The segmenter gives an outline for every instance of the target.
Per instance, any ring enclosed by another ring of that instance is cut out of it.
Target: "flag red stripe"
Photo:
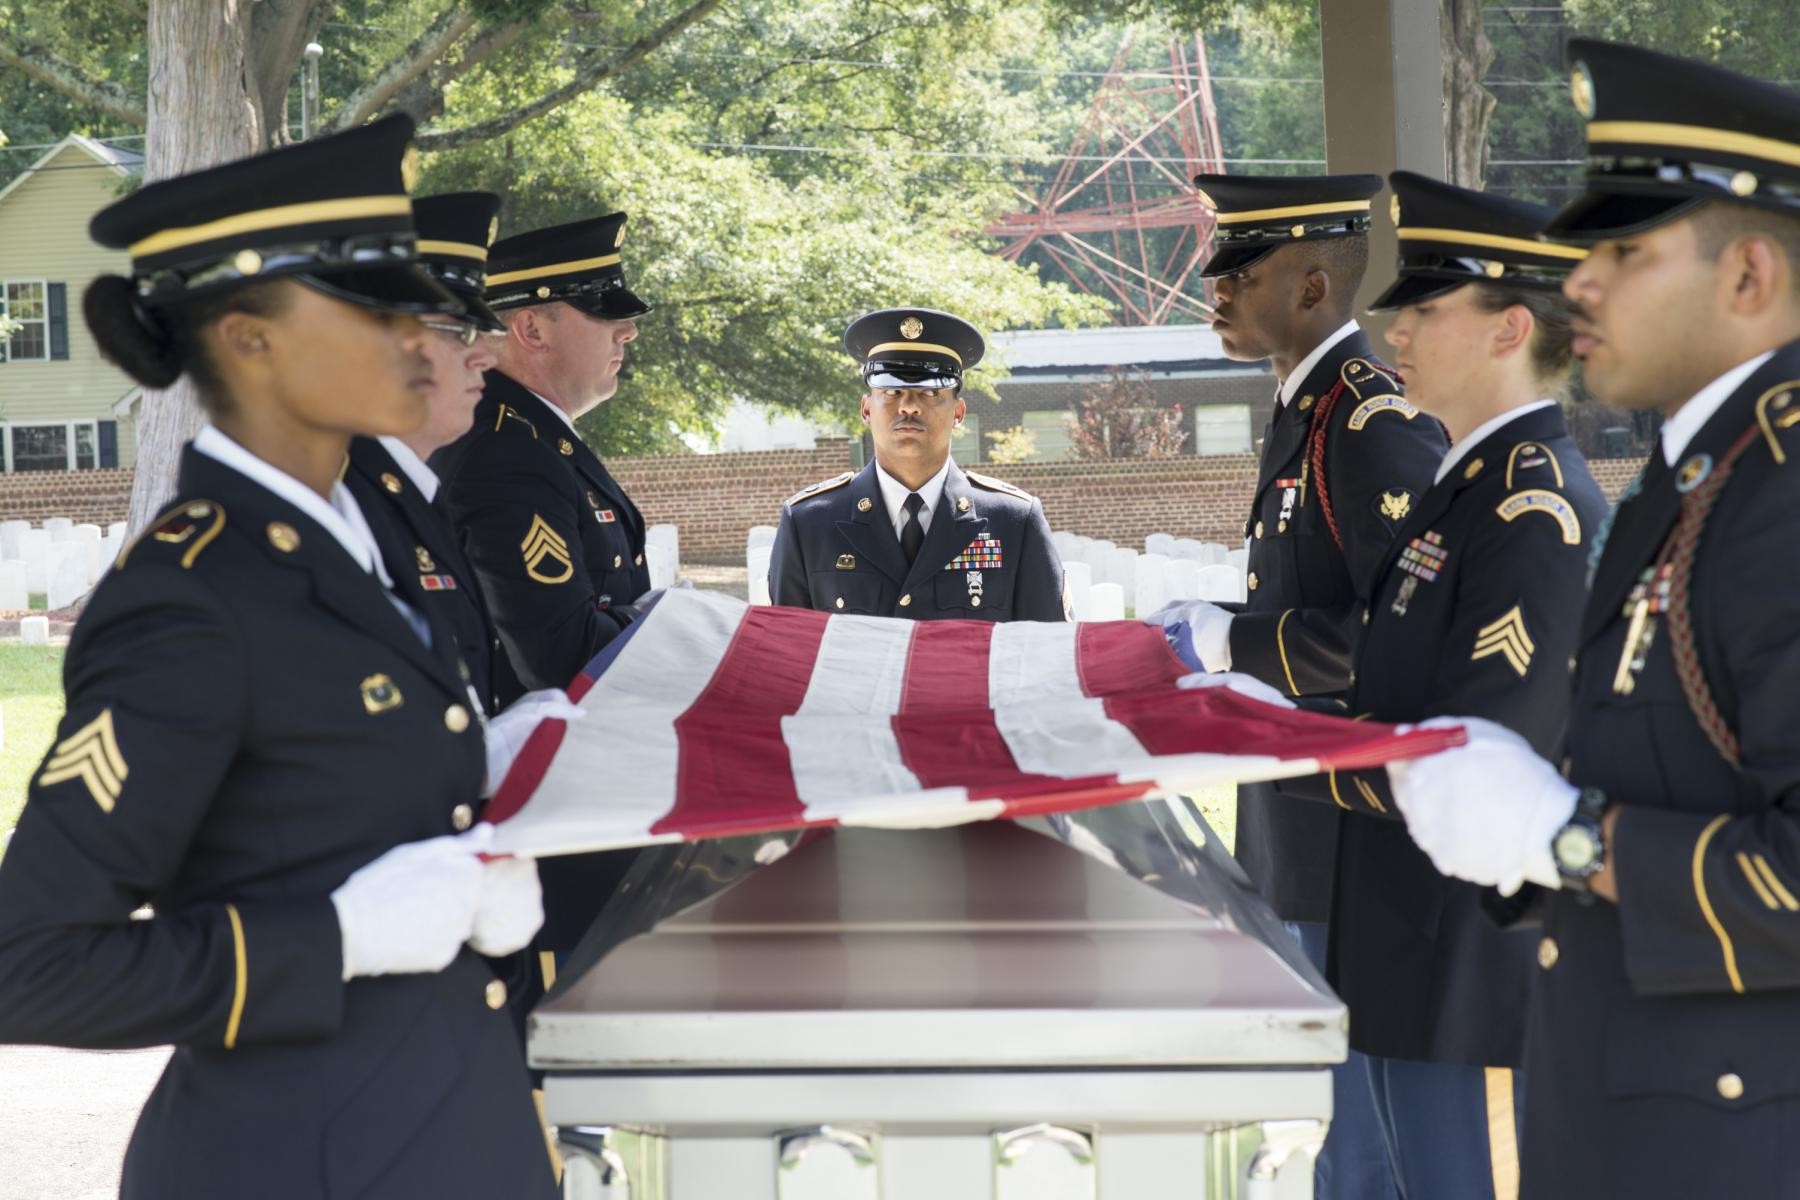
[[[549,719],[542,722],[531,734],[510,768],[502,784],[481,812],[480,820],[496,825],[516,814],[535,792],[562,742],[568,723],[560,719]]]
[[[781,718],[797,711],[805,698],[829,616],[823,613],[753,606],[746,613],[716,671],[696,702],[675,721],[679,758],[674,806],[650,828],[652,833],[680,832],[700,827],[771,827],[800,822],[803,812],[781,728]]]
[[[904,763],[919,779],[922,787],[966,787],[971,799],[1029,797],[1117,786],[1113,775],[1103,775],[1072,780],[1021,772],[989,706],[989,657],[994,626],[983,621],[922,622],[912,637],[899,714],[891,720]]]
[[[1118,693],[1137,692],[1167,685],[1191,672],[1174,653],[1160,629],[1137,622],[1086,622],[1077,626],[1075,650],[1077,671],[1084,694],[1090,697],[1104,697]]]

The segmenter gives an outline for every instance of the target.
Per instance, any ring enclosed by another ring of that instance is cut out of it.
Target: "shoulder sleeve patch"
[[[1526,473],[1548,469],[1558,489],[1565,485],[1559,462],[1548,447],[1536,442],[1524,442],[1514,447],[1508,457],[1505,475],[1505,486],[1509,491],[1513,489],[1515,473]]]
[[[499,405],[498,412],[492,429],[497,432],[505,428],[511,428],[510,422],[515,422],[529,432],[534,440],[538,435],[534,424],[510,406],[503,403]]]
[[[1032,495],[1009,483],[974,471],[965,471],[965,476],[970,482],[989,490],[1005,493],[1026,501],[1031,501],[1035,499]]]
[[[1800,423],[1800,380],[1791,380],[1769,389],[1759,398],[1755,407],[1756,417],[1776,463],[1785,466],[1787,454],[1777,435],[1779,431],[1785,431]]]
[[[1532,513],[1540,513],[1559,524],[1563,542],[1571,547],[1581,543],[1580,521],[1572,505],[1559,493],[1544,489],[1527,489],[1511,494],[1497,506],[1495,511],[1502,520],[1509,523],[1521,516]]]
[[[226,513],[222,506],[210,500],[198,499],[179,503],[158,516],[123,548],[115,561],[115,568],[122,568],[140,545],[160,551],[162,561],[175,561],[184,569],[191,569],[201,552],[209,546],[226,524]]]
[[[849,483],[855,476],[855,472],[847,471],[838,476],[812,484],[791,496],[784,502],[784,506],[791,506],[800,501],[829,491]]]
[[[1409,421],[1418,415],[1418,410],[1397,393],[1389,393],[1364,400],[1352,411],[1346,426],[1350,431],[1359,431],[1376,415],[1389,411]]]

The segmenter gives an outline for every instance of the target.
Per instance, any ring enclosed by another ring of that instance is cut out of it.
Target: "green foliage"
[[[1010,428],[987,433],[985,436],[990,445],[985,457],[987,462],[1002,465],[1028,461],[1035,457],[1038,450],[1036,433],[1022,425],[1017,425]]]
[[[1777,0],[1567,0],[1565,8],[1573,28],[1585,35],[1635,43],[1685,57],[1709,60],[1737,71],[1764,78],[1788,79],[1800,50],[1800,28],[1792,4]]]

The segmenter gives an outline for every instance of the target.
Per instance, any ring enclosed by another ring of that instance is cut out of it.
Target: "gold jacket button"
[[[473,822],[473,808],[467,804],[458,804],[453,809],[451,815],[451,824],[456,832],[465,832],[470,828]]]
[[[453,704],[445,710],[443,720],[447,729],[454,734],[459,734],[467,730],[470,724],[470,715],[467,709],[459,704]]]
[[[1258,586],[1258,579],[1255,573],[1250,573],[1246,581],[1247,588],[1252,591],[1256,590]]]
[[[623,562],[622,555],[615,555],[613,562],[614,569],[617,569],[621,567]]]
[[[900,597],[898,604],[902,607],[910,605],[911,601],[910,593]]]
[[[982,602],[982,598],[978,595],[970,596],[970,604],[974,607],[979,607]]]
[[[1743,1096],[1745,1089],[1744,1083],[1740,1076],[1734,1073],[1726,1073],[1718,1078],[1716,1085],[1719,1095],[1726,1100],[1738,1100]]]
[[[841,609],[845,607],[845,601],[843,597],[838,597],[835,602],[836,608]]]
[[[1365,607],[1362,613],[1361,618],[1362,625],[1367,626],[1371,623],[1371,612],[1369,608]]]
[[[1278,533],[1285,533],[1288,527],[1288,521],[1284,519],[1278,522]]]
[[[1569,673],[1573,675],[1577,672],[1578,666],[1578,661],[1577,656],[1572,654],[1569,658],[1567,664]]]
[[[1546,936],[1540,939],[1537,955],[1537,960],[1541,968],[1547,971],[1554,967],[1559,957],[1559,947],[1553,938]]]
[[[1254,537],[1259,539],[1264,536],[1264,523],[1259,520],[1254,527]]]
[[[505,983],[499,979],[493,979],[488,982],[485,988],[485,1000],[488,1007],[493,1010],[499,1010],[505,1006],[508,994]]]
[[[634,565],[642,567],[644,559],[642,554],[638,554],[634,559]]]
[[[1348,673],[1347,684],[1352,688],[1355,686],[1357,678],[1357,673],[1353,670]]]

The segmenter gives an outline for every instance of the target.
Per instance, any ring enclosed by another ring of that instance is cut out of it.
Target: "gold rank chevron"
[[[111,710],[107,709],[96,718],[56,745],[38,780],[39,786],[45,787],[72,780],[80,780],[103,812],[111,813],[121,793],[128,769],[117,742]]]
[[[521,546],[528,576],[537,582],[554,585],[566,582],[572,575],[572,563],[566,541],[539,515],[535,515]],[[561,573],[555,574],[544,571],[542,565],[546,559],[561,566]]]
[[[1521,678],[1526,675],[1536,647],[1527,631],[1521,608],[1517,605],[1495,621],[1478,630],[1472,661],[1496,655],[1502,656]]]

